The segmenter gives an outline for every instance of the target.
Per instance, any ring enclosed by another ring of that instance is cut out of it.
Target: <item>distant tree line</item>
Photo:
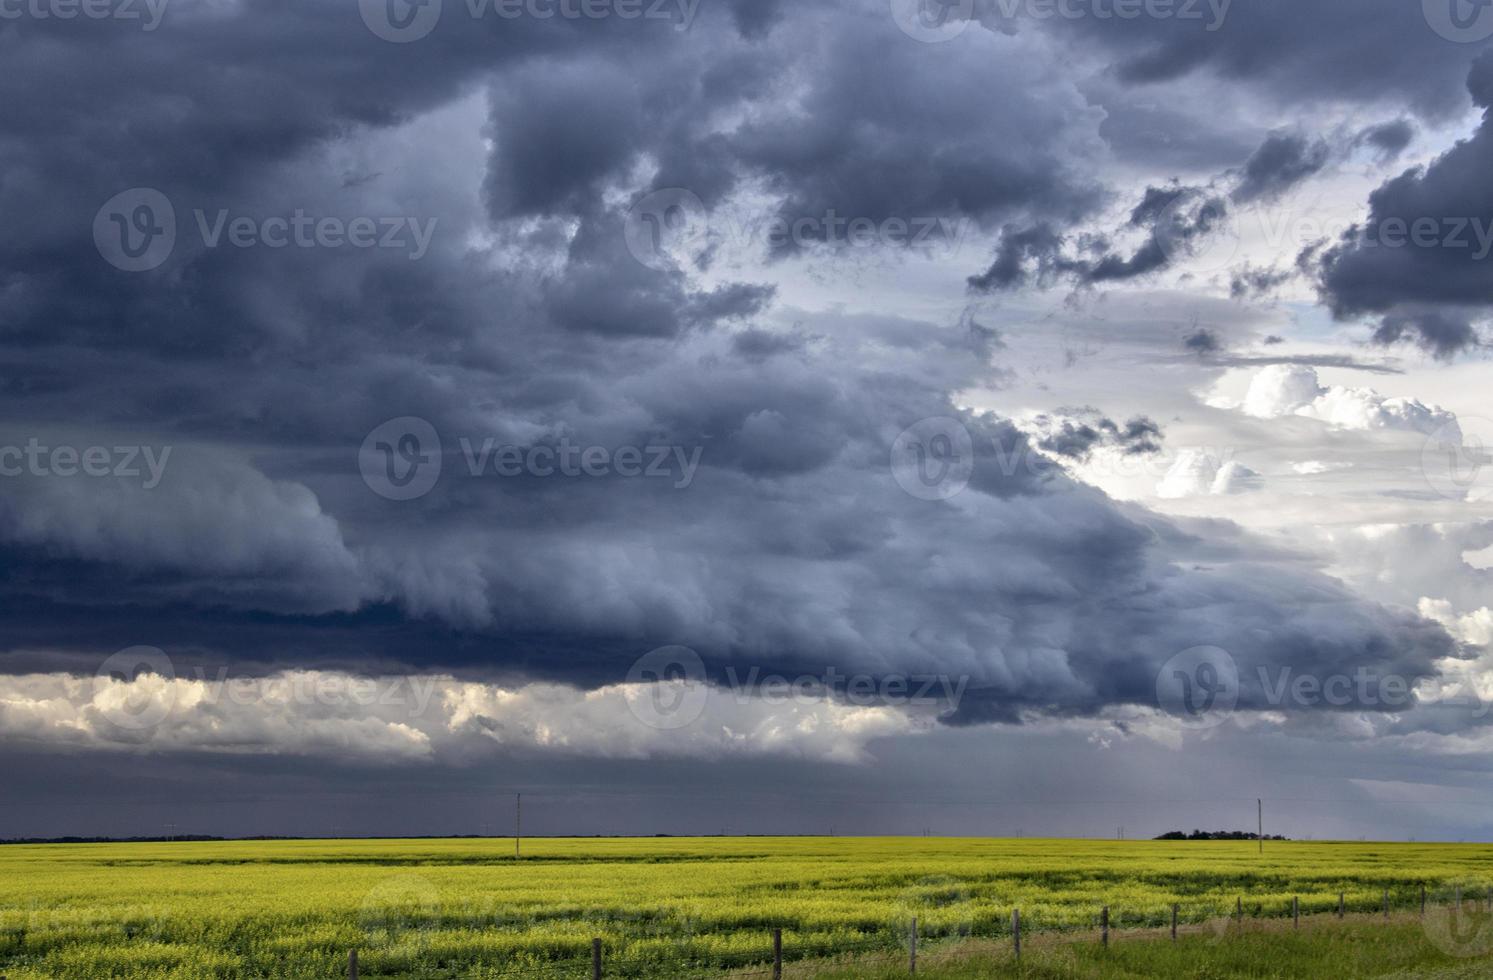
[[[173,835],[171,836],[125,837],[92,837],[72,836],[45,838],[17,838],[0,840],[0,845],[17,844],[85,844],[108,843],[154,843],[177,842],[222,842],[228,838],[204,835]],[[265,838],[243,838],[259,840],[288,840],[292,838],[263,837]]]
[[[1244,840],[1253,841],[1259,839],[1259,835],[1253,832],[1231,831],[1206,832],[1194,829],[1190,834],[1180,831],[1174,831],[1163,834],[1153,839],[1171,841],[1190,840],[1194,841],[1205,840]],[[1278,835],[1265,835],[1264,839],[1282,841],[1289,839]]]

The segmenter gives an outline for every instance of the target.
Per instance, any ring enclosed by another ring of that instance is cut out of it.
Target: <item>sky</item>
[[[530,834],[910,834],[1151,836],[1175,829],[1252,829],[1262,799],[1268,831],[1298,838],[1493,839],[1493,407],[1489,403],[1493,253],[1493,5],[1459,0],[455,0],[0,0],[0,742],[0,837],[180,834],[512,834],[518,793]]]

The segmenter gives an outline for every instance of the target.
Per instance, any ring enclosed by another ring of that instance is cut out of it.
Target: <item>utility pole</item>
[[[515,860],[520,860],[521,834],[521,793],[517,793],[516,798],[515,823]]]
[[[1263,808],[1262,799],[1257,799],[1258,832],[1257,837],[1259,845],[1259,853],[1263,855],[1263,843],[1264,839],[1263,830]]]

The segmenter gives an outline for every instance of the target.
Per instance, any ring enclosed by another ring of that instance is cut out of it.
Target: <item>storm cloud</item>
[[[1322,297],[1337,317],[1381,316],[1374,340],[1385,345],[1409,339],[1439,357],[1447,358],[1481,343],[1472,321],[1482,316],[1493,300],[1486,273],[1493,246],[1493,197],[1482,175],[1493,161],[1493,132],[1486,109],[1493,104],[1493,59],[1486,55],[1475,64],[1466,82],[1476,104],[1485,110],[1483,122],[1473,134],[1424,167],[1411,168],[1383,184],[1370,195],[1368,218],[1329,246],[1316,259]]]
[[[313,758],[457,769],[488,757],[752,762],[776,754],[813,766],[862,766],[889,742],[1155,714],[1161,666],[1189,647],[1228,649],[1247,679],[1285,667],[1429,675],[1467,645],[1417,609],[1358,593],[1321,559],[1234,524],[1121,502],[1081,477],[1081,462],[1163,454],[1177,413],[1065,398],[1035,431],[1001,389],[1015,377],[1013,339],[1028,315],[979,306],[1069,285],[1089,297],[1152,285],[1225,230],[1240,205],[1263,206],[1328,168],[1325,142],[1241,126],[1189,151],[1213,173],[1114,172],[1105,101],[1204,73],[1244,84],[1266,106],[1298,87],[1307,101],[1378,103],[1389,86],[1406,112],[1445,119],[1458,101],[1435,35],[1397,48],[1403,6],[1372,2],[1373,16],[1345,18],[1327,3],[1234,5],[1221,23],[1032,23],[981,4],[963,36],[931,44],[876,2],[655,4],[667,17],[506,18],[449,2],[418,37],[349,3],[173,4],[157,27],[41,18],[0,22],[1,85],[0,426],[0,741],[89,768],[96,752],[125,767],[152,751],[190,770],[205,755],[270,780],[270,757],[287,755],[287,787]],[[681,742],[637,722],[627,699],[640,656],[676,644],[696,652],[713,691],[744,672],[958,679],[962,695],[917,712],[825,702],[774,713],[757,701],[723,704]],[[1376,317],[1378,342],[1412,339],[1444,357],[1473,346],[1488,284],[1457,256],[1367,253],[1344,240],[1320,255],[1323,296],[1334,315]],[[195,671],[249,678],[439,678],[440,708],[424,716],[206,704]],[[1482,130],[1428,166],[1389,180],[1370,200],[1374,219],[1455,207],[1481,214]],[[186,710],[148,735],[123,735],[98,720],[116,700],[168,691]],[[109,654],[142,645],[162,649],[179,675],[168,687],[139,676],[87,686]],[[1178,357],[1239,349],[1227,326],[1167,332],[1154,353]],[[1391,157],[1411,140],[1392,123],[1364,139]],[[1197,323],[1184,301],[1159,300],[1153,322]],[[1242,712],[1271,707],[1252,679],[1239,693]],[[1255,272],[1242,292],[1284,282]]]

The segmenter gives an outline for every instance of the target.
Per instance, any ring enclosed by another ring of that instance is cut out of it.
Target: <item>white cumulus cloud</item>
[[[1239,408],[1248,415],[1259,418],[1278,418],[1293,415],[1317,420],[1337,428],[1355,430],[1399,430],[1429,434],[1449,431],[1447,427],[1456,425],[1456,416],[1436,406],[1429,406],[1416,399],[1386,397],[1370,388],[1322,385],[1314,368],[1298,365],[1272,365],[1262,369],[1255,375]]]

